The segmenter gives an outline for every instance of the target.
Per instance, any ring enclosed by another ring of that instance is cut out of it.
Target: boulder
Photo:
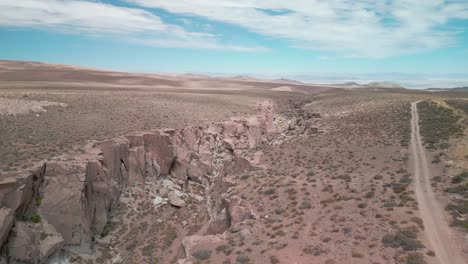
[[[222,234],[225,231],[230,227],[230,220],[227,214],[226,209],[223,209],[209,224],[207,232],[210,235],[218,234]]]
[[[237,155],[234,158],[233,162],[230,165],[228,172],[229,175],[237,175],[245,172],[250,170],[252,166],[250,162],[248,160]]]
[[[185,202],[179,197],[178,192],[174,191],[170,191],[172,192],[169,192],[168,197],[170,204],[171,204],[176,207],[183,207],[185,204]]]
[[[20,221],[15,224],[12,235],[9,238],[7,246],[8,248],[8,253],[11,259],[17,261],[29,263],[37,263],[40,258],[40,250],[37,243],[38,239],[37,235],[35,231],[34,227],[30,226],[25,222]]]
[[[171,176],[175,178],[175,179],[179,179],[183,181],[186,181],[188,177],[189,164],[188,161],[180,159],[176,159],[170,172]]]
[[[226,196],[228,195],[223,195],[223,200],[225,205],[227,209],[227,211],[230,221],[230,226],[232,227],[237,225],[237,224],[249,219],[253,219],[254,218],[254,214],[252,213],[251,209],[246,206],[242,204],[242,202],[241,198],[235,195],[233,195],[229,197]]]
[[[45,263],[50,256],[63,247],[64,243],[64,239],[62,237],[56,230],[53,226],[47,223],[47,221],[43,221],[42,226],[43,229],[41,233],[41,236],[45,236],[45,237],[42,241],[42,237],[41,239],[40,246],[40,258],[42,263]]]

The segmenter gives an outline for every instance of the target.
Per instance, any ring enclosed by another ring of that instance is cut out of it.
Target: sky
[[[0,59],[38,61],[69,64],[124,71],[182,73],[188,72],[221,75],[250,75],[264,77],[289,77],[311,82],[372,81],[394,81],[415,87],[438,86],[468,86],[468,0],[242,0],[0,0]]]

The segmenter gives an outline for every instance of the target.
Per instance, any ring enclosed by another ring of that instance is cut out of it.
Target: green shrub
[[[35,215],[31,216],[30,220],[34,223],[38,223],[41,222],[41,216],[38,214],[33,214]]]

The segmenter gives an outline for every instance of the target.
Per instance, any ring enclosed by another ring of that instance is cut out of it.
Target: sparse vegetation
[[[428,148],[439,148],[446,147],[447,143],[450,138],[458,136],[463,132],[463,128],[457,124],[459,118],[452,110],[437,104],[431,101],[426,101],[418,103],[418,109],[420,116],[420,124],[422,137]]]
[[[413,230],[407,229],[402,229],[393,234],[389,234],[385,235],[382,239],[382,243],[386,246],[394,248],[401,248],[406,251],[411,251],[423,248],[423,246],[421,242],[417,240],[417,235]]]

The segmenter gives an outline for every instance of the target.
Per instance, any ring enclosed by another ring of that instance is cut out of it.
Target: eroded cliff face
[[[123,194],[151,199],[155,205],[165,201],[176,207],[183,207],[185,203],[183,190],[190,181],[202,184],[206,190],[205,197],[201,198],[206,204],[209,214],[206,235],[215,236],[242,221],[255,217],[254,213],[244,201],[229,191],[236,185],[225,176],[238,174],[250,169],[255,160],[254,156],[245,155],[247,151],[269,144],[283,132],[291,128],[291,122],[277,115],[274,105],[268,101],[259,105],[258,115],[247,118],[237,118],[222,122],[191,126],[180,129],[162,129],[135,135],[131,135],[97,143],[87,149],[85,154],[74,156],[66,156],[42,164],[25,176],[4,179],[0,184],[0,240],[3,261],[18,261],[28,263],[43,263],[55,252],[62,249],[79,254],[92,255],[95,244],[100,242],[108,233],[109,219],[121,200]],[[188,237],[183,242],[180,258],[187,256],[188,245],[193,238]],[[305,122],[293,120],[293,125],[304,126]]]

